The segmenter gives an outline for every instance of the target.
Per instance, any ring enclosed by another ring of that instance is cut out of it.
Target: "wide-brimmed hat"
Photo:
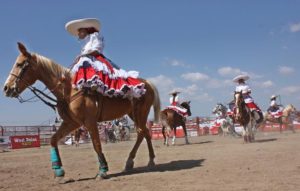
[[[273,95],[269,98],[272,99],[273,99],[277,97],[276,95]]]
[[[169,95],[177,94],[182,93],[176,90],[174,90],[170,92]]]
[[[241,80],[244,80],[245,81],[249,79],[250,77],[248,75],[244,74],[240,75],[239,75],[234,78],[233,77],[233,82],[234,82],[238,83],[240,79]]]
[[[81,28],[90,28],[92,27],[99,31],[100,31],[100,29],[101,25],[99,20],[95,18],[84,18],[86,19],[81,19],[73,20],[67,23],[66,23],[65,27],[66,29],[71,35],[78,36],[78,30]]]

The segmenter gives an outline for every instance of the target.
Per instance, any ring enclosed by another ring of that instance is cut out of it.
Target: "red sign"
[[[40,147],[40,140],[39,135],[26,135],[24,136],[11,136],[10,138],[12,149],[28,148],[35,147]]]

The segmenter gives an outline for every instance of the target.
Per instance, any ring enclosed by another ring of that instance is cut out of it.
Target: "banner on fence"
[[[22,136],[12,136],[10,137],[11,147],[12,149],[29,148],[36,147],[40,147],[40,140],[39,135],[26,135]]]

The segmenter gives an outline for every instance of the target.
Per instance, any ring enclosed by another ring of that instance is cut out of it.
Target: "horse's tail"
[[[157,89],[153,83],[147,80],[146,80],[149,85],[150,85],[153,90],[154,94],[153,106],[154,112],[154,122],[159,122],[161,107],[160,99],[159,94]]]

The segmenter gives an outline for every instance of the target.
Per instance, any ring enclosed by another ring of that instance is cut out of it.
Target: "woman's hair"
[[[240,79],[239,78],[238,83],[245,83],[245,80],[244,79]]]
[[[96,32],[100,32],[96,29],[97,28],[91,27],[87,28],[84,29],[86,29],[88,34],[92,34]]]

